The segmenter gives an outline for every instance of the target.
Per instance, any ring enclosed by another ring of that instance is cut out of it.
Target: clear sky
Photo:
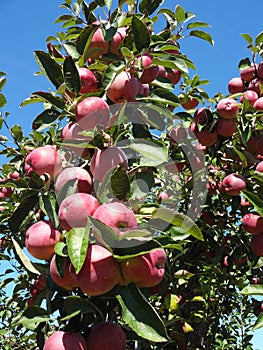
[[[8,82],[3,91],[7,98],[8,104],[4,111],[10,111],[10,124],[20,124],[26,132],[30,131],[32,122],[36,115],[42,111],[42,105],[31,105],[23,108],[19,108],[21,101],[30,96],[31,92],[39,90],[47,91],[49,84],[46,78],[34,75],[38,70],[33,54],[33,50],[46,50],[45,38],[61,30],[60,24],[54,24],[54,20],[67,10],[58,8],[63,0],[29,0],[23,1],[15,0],[11,1],[0,0],[0,70],[7,73]],[[237,65],[241,59],[250,56],[250,52],[246,47],[246,43],[240,34],[245,32],[254,37],[263,30],[263,0],[252,0],[248,2],[243,0],[212,1],[204,0],[183,0],[178,2],[185,10],[193,12],[198,20],[207,22],[212,26],[209,30],[215,42],[215,47],[196,38],[187,38],[181,42],[181,48],[193,61],[197,67],[201,79],[208,79],[211,83],[206,89],[211,97],[219,91],[227,95],[227,82],[233,77],[238,75]],[[255,349],[263,350],[263,329],[255,333],[254,341]],[[177,2],[173,0],[165,0],[165,7],[173,10]]]

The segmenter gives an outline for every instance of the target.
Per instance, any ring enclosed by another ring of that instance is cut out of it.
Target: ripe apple
[[[166,255],[165,250],[161,248],[157,248],[145,254],[130,258],[125,260],[120,263],[122,274],[125,284],[134,283],[139,287],[152,287],[160,283],[164,277],[166,260]]]
[[[144,55],[139,58],[139,65],[143,68],[143,72],[140,78],[140,81],[143,83],[149,83],[156,79],[158,75],[159,71],[159,67],[155,65],[152,64],[152,59],[150,55]]]
[[[39,147],[30,152],[26,157],[25,162],[25,169],[26,175],[30,176],[34,172],[39,174],[40,176],[44,174],[48,174],[52,180],[62,169],[62,160],[59,154],[54,146],[50,145],[44,145],[46,146]]]
[[[242,219],[242,224],[245,230],[250,233],[254,235],[262,234],[263,232],[263,217],[254,212],[252,212],[244,215]]]
[[[263,111],[263,97],[259,97],[254,103],[253,106],[256,110]]]
[[[219,117],[217,121],[215,126],[215,130],[217,133],[218,134],[224,137],[230,137],[235,133],[236,129],[236,124],[235,120],[231,119],[224,119]]]
[[[261,92],[263,89],[263,79],[259,78],[254,78],[256,79],[251,80],[248,86],[248,89],[256,92],[260,98],[262,96],[262,92]]]
[[[168,138],[169,138],[171,144],[177,144],[181,142],[186,140],[187,138],[187,132],[185,128],[181,126],[176,126],[171,129],[170,130],[168,134]]]
[[[90,296],[95,296],[104,294],[110,291],[117,283],[120,278],[120,267],[118,263],[114,258],[110,251],[102,246],[95,244],[88,246],[86,258],[80,271],[77,275],[72,264],[70,266],[70,272],[76,280],[82,292],[87,294]]]
[[[80,94],[85,94],[96,90],[97,88],[97,79],[94,73],[90,70],[84,67],[79,67],[78,70],[80,78],[81,84]]]
[[[250,106],[253,106],[255,102],[258,98],[258,94],[254,91],[252,90],[248,90],[244,92],[243,96],[240,97],[240,101],[242,104],[245,98],[249,103]]]
[[[120,326],[116,323],[107,321],[96,324],[92,327],[87,337],[87,344],[89,350],[126,350],[126,336],[124,332]]]
[[[138,225],[136,217],[133,211],[121,202],[106,202],[99,206],[95,211],[93,215],[95,219],[99,220],[113,229],[118,236],[128,233],[132,229],[137,229]]]
[[[63,169],[57,177],[55,183],[55,190],[58,195],[59,193],[65,184],[69,181],[75,180],[77,182],[76,191],[79,192],[91,193],[92,189],[92,179],[88,171],[83,168],[79,167],[73,167],[68,167]]]
[[[208,211],[202,211],[200,215],[200,220],[206,223],[207,225],[212,226],[215,224],[215,217],[213,213],[214,212]]]
[[[81,335],[77,333],[61,331],[57,331],[47,338],[47,339],[42,350],[88,350],[87,345],[85,338]]]
[[[199,142],[200,143],[205,146],[210,146],[214,145],[217,141],[217,138],[218,136],[216,131],[208,132],[210,131],[206,128],[204,128],[201,130],[196,132],[195,134]]]
[[[94,177],[94,178],[100,182],[102,182],[104,178],[108,171],[114,168],[114,167],[122,164],[126,170],[128,167],[128,163],[127,158],[124,152],[119,148],[115,146],[111,146],[102,150],[100,149],[96,149],[90,163],[90,171]]]
[[[108,53],[109,48],[108,47],[109,43],[105,41],[102,30],[101,28],[98,28],[94,33],[87,51],[86,53],[86,57],[87,57],[92,60],[93,60],[99,57],[103,54],[104,54]],[[98,25],[99,23],[100,22],[95,22],[92,24]]]
[[[32,225],[27,229],[26,234],[25,244],[28,251],[32,256],[38,259],[43,260],[49,260],[54,253],[54,248],[56,243],[60,241],[60,235],[61,235],[60,231],[56,230],[50,221],[44,220],[40,220]]]
[[[67,197],[60,203],[58,215],[61,227],[67,231],[71,230],[71,228],[81,227],[85,227],[87,223],[88,216],[92,216],[95,211],[99,206],[98,200],[93,196],[89,194],[85,193],[76,193]]]
[[[263,79],[263,61],[262,61],[257,65],[256,70],[257,76],[262,79]]]
[[[232,119],[236,117],[238,113],[239,109],[239,105],[237,101],[232,98],[222,98],[218,103],[216,107],[217,112],[220,117],[224,119]]]
[[[67,290],[72,290],[76,287],[78,286],[76,279],[73,277],[69,270],[70,264],[70,260],[68,256],[65,260],[65,262],[63,272],[63,277],[60,275],[57,269],[56,262],[56,254],[54,254],[50,262],[50,275],[53,281],[59,286]]]
[[[263,172],[263,161],[261,161],[257,164],[256,168],[256,171],[261,172]]]
[[[210,118],[211,112],[210,110],[204,107],[200,107],[202,108],[199,108],[195,111],[193,120],[194,120],[195,123],[198,124],[204,125],[208,123]]]
[[[167,70],[164,76],[164,77],[168,79],[173,83],[171,84],[175,85],[180,81],[181,77],[181,72],[179,70],[175,69],[170,69],[172,70]]]
[[[230,94],[233,94],[243,92],[245,91],[245,85],[243,81],[240,77],[235,77],[231,79],[230,80],[228,83],[228,90]]]
[[[111,86],[107,89],[106,93],[108,97],[112,102],[117,103],[121,103],[125,101],[130,102],[134,102],[139,90],[139,86],[137,78],[135,77],[130,73],[126,71],[122,71],[121,73],[117,75]]]
[[[199,102],[198,100],[191,96],[187,98],[186,101],[181,104],[184,109],[188,110],[193,109],[198,106]]]
[[[77,104],[76,109],[76,120],[80,126],[84,130],[90,130],[95,128],[99,126],[102,127],[106,127],[109,120],[110,114],[110,109],[108,105],[102,98],[95,96],[91,96],[86,98]]]
[[[256,70],[254,65],[249,66],[251,67],[246,67],[240,70],[240,76],[243,81],[248,82],[249,82],[254,79]]]
[[[80,156],[86,159],[86,158],[90,159],[90,152],[88,148],[83,148],[83,146],[79,147],[77,145],[82,144],[91,140],[91,138],[86,137],[80,134],[79,133],[83,131],[83,130],[78,123],[74,122],[71,122],[66,124],[63,128],[61,132],[61,138],[66,142],[61,145],[64,147],[68,148],[72,151],[78,156]],[[72,143],[77,144],[75,145],[77,146],[72,145],[66,145],[65,143]]]
[[[142,95],[141,96],[145,97],[149,96],[150,91],[149,84],[145,83],[146,84],[142,84],[140,80],[138,80],[138,84],[139,88],[138,91],[138,95]]]
[[[240,194],[240,192],[246,189],[246,183],[244,177],[241,175],[232,173],[232,174],[226,176],[223,180],[222,185],[222,189],[228,194],[232,196],[235,196]]]
[[[256,141],[255,148],[257,154],[263,154],[263,134],[259,134],[257,137]]]
[[[125,37],[127,33],[127,27],[119,27],[111,40],[110,39],[109,46],[109,51],[114,54],[120,57],[121,57],[120,46]]]
[[[263,256],[263,234],[258,234],[260,235],[253,235],[251,239],[250,246],[253,253],[257,256]]]

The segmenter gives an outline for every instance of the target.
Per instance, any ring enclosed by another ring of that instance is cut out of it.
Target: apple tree
[[[20,125],[9,125],[4,88],[7,76],[1,71],[0,89],[1,127],[3,134],[0,138],[2,159],[0,188],[1,262],[2,266],[0,299],[1,333],[1,349],[115,350],[120,349],[252,349],[253,330],[263,326],[263,306],[256,296],[263,294],[262,268],[263,244],[263,63],[262,59],[263,33],[258,34],[254,40],[249,34],[242,34],[246,41],[249,54],[238,63],[240,74],[229,81],[227,96],[219,93],[212,97],[204,89],[209,82],[199,76],[195,64],[183,49],[184,40],[204,40],[209,44],[214,44],[207,24],[178,4],[171,10],[160,0],[119,0],[115,7],[111,0],[79,1],[66,0],[61,6],[65,12],[55,20],[62,25],[61,31],[47,37],[47,49],[33,51],[40,74],[45,75],[51,85],[48,91],[36,90],[20,104],[24,108],[33,103],[41,104],[41,113],[32,117],[32,130],[26,135]]]

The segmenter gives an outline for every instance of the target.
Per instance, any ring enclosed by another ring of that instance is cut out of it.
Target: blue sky
[[[61,29],[60,24],[53,24],[54,20],[67,10],[58,8],[62,0],[43,1],[45,0],[8,1],[2,0],[0,4],[0,30],[1,34],[0,45],[0,70],[7,73],[8,82],[3,91],[7,98],[8,104],[4,111],[11,112],[9,124],[20,124],[26,132],[30,131],[32,120],[43,110],[41,105],[31,105],[23,108],[19,108],[21,101],[29,96],[31,92],[39,90],[46,91],[50,85],[44,77],[33,75],[39,70],[35,62],[33,52],[35,50],[46,50],[45,38],[49,35],[54,34]],[[211,83],[206,89],[211,97],[219,91],[227,95],[227,82],[233,77],[238,75],[238,63],[242,58],[250,57],[250,52],[246,47],[246,43],[240,34],[247,33],[254,37],[263,30],[262,14],[263,10],[263,0],[252,0],[248,2],[237,0],[220,1],[194,0],[181,0],[179,4],[196,15],[197,20],[208,22],[212,26],[209,30],[215,42],[214,47],[207,43],[195,38],[189,38],[181,42],[182,51],[190,57],[198,68],[198,73],[202,79],[208,79]],[[255,332],[254,344],[256,349],[263,350],[263,330]],[[173,9],[176,3],[172,0],[165,1],[165,7]]]

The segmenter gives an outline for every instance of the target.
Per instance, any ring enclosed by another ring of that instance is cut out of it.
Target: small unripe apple
[[[217,112],[220,117],[224,119],[232,119],[236,117],[239,111],[239,105],[237,101],[232,98],[224,98],[219,101],[216,107]]]
[[[245,85],[242,79],[238,77],[233,77],[228,83],[228,90],[230,94],[241,93],[239,92],[244,92],[245,88]]]
[[[96,180],[102,182],[104,178],[108,171],[119,165],[123,165],[126,170],[128,166],[127,158],[124,152],[119,148],[115,146],[111,146],[102,150],[98,149],[95,151],[90,163],[90,171]]]
[[[246,189],[246,183],[244,177],[240,175],[236,174],[229,174],[231,175],[227,175],[223,180],[222,185],[222,189],[228,194],[232,196],[235,196],[240,194],[241,192],[242,191]]]
[[[244,215],[242,219],[242,224],[245,230],[250,233],[254,235],[262,234],[263,232],[263,217],[262,217],[256,213],[252,212]]]
[[[81,335],[77,333],[61,331],[57,331],[47,338],[47,339],[42,350],[88,350],[87,345],[85,338]]]
[[[224,119],[219,117],[217,121],[215,126],[215,130],[217,133],[218,134],[224,137],[230,137],[235,133],[236,129],[236,124],[235,120],[231,119]]]
[[[125,284],[134,283],[139,287],[152,287],[160,283],[164,276],[166,260],[166,254],[163,248],[158,248],[153,250],[148,253],[133,257],[123,261],[120,263],[121,267],[122,274]]]
[[[99,206],[98,200],[93,196],[89,194],[85,193],[76,193],[67,197],[60,203],[58,215],[61,227],[67,231],[71,230],[71,228],[84,227],[87,225],[88,216],[92,216],[94,212]]]
[[[51,145],[44,145],[46,146],[39,147],[30,152],[26,157],[25,162],[25,169],[26,175],[30,176],[34,172],[40,175],[47,174],[53,179],[62,169],[62,161],[60,156],[55,147]]]
[[[93,129],[97,127],[106,127],[110,116],[110,109],[108,105],[102,98],[95,96],[91,96],[86,98],[77,104],[76,109],[76,120],[80,126],[84,130],[89,130]]]
[[[92,327],[87,337],[88,350],[126,350],[126,336],[124,332],[120,326],[116,323],[106,321],[97,324]]]
[[[111,86],[107,89],[106,93],[108,97],[112,102],[117,103],[121,103],[126,101],[128,102],[134,102],[139,90],[139,86],[137,78],[132,75],[131,73],[124,71],[121,72],[121,73],[117,75]]]
[[[50,275],[53,281],[59,286],[67,290],[73,290],[76,286],[77,288],[78,284],[76,280],[72,275],[69,270],[70,264],[70,260],[68,256],[65,260],[63,271],[63,277],[60,275],[57,269],[56,262],[56,254],[54,254],[50,262]]]
[[[92,179],[88,171],[83,168],[79,167],[68,167],[63,169],[57,177],[55,183],[55,190],[58,195],[64,185],[70,181],[76,181],[77,185],[76,186],[76,192],[80,192],[91,193],[92,189]]]
[[[118,262],[114,258],[110,251],[102,246],[95,244],[88,246],[86,258],[80,271],[77,275],[72,264],[70,266],[70,272],[77,281],[78,284],[83,293],[85,293],[90,296],[95,296],[104,294],[110,291],[117,283],[120,278],[120,268]]]
[[[32,225],[27,229],[26,234],[25,244],[28,251],[32,256],[38,259],[43,260],[49,260],[54,253],[54,248],[56,243],[60,241],[60,235],[61,235],[60,231],[56,230],[50,221],[44,220],[40,220]]]
[[[258,98],[258,94],[254,91],[252,90],[248,90],[244,92],[243,96],[240,97],[240,101],[242,104],[245,98],[249,103],[250,106],[254,106],[253,105]]]
[[[253,253],[257,256],[263,256],[263,234],[258,234],[260,235],[253,235],[251,239],[250,246]]]
[[[120,236],[128,232],[133,229],[137,229],[138,225],[136,217],[133,211],[127,206],[120,202],[106,202],[99,206],[95,211],[93,215],[94,218],[104,223],[113,229],[118,236]]]

